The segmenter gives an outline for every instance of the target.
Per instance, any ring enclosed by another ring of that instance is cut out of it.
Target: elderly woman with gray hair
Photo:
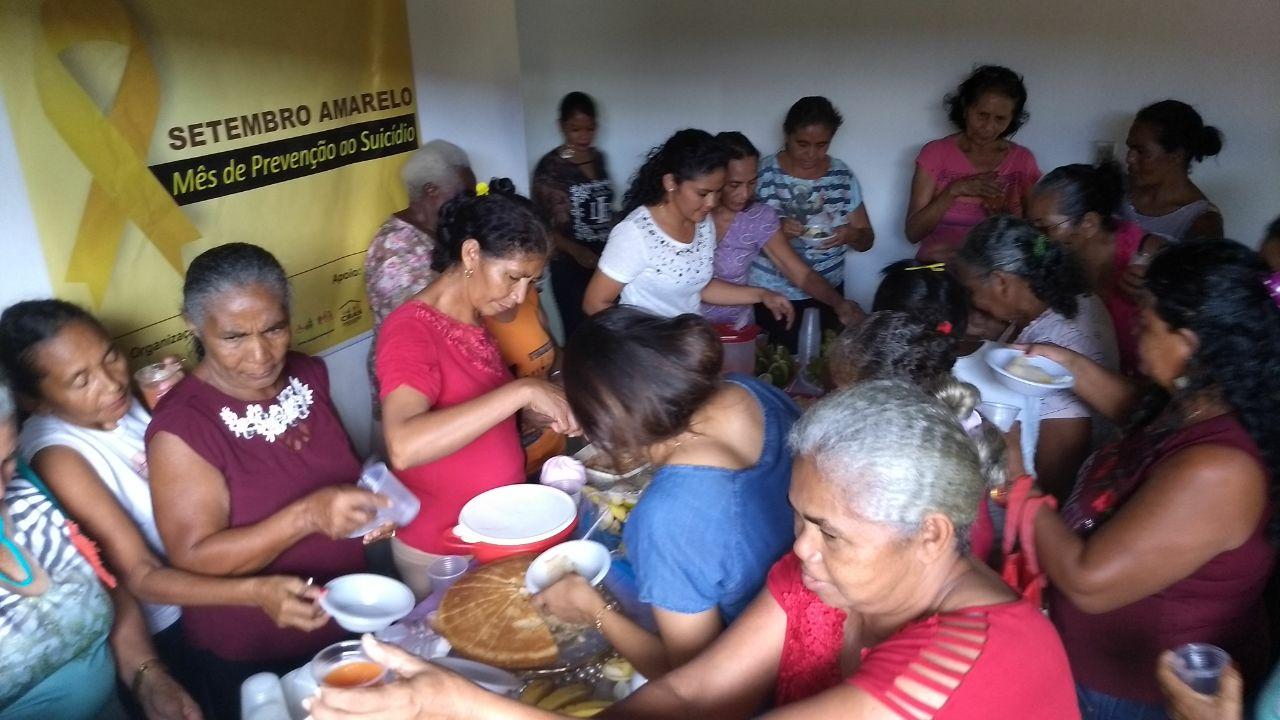
[[[313,578],[320,586],[335,577],[366,568],[361,540],[347,538],[372,519],[384,498],[353,486],[362,469],[331,401],[327,371],[322,361],[290,350],[289,288],[284,270],[270,253],[254,245],[235,243],[210,249],[191,261],[183,287],[183,315],[194,337],[200,361],[191,373],[159,400],[145,435],[155,521],[173,567],[213,577],[279,574]],[[186,607],[182,627],[218,718],[238,718],[239,683],[263,669],[283,674],[306,662],[319,649],[345,636],[333,622],[309,632],[279,627],[256,608],[240,606]]]
[[[15,407],[7,382],[0,376],[0,528],[0,668],[0,718],[55,718],[62,720],[122,718],[124,712],[116,696],[116,677],[129,687],[148,720],[197,720],[202,716],[197,706],[159,661],[140,607],[124,585],[117,585],[34,472],[17,458],[18,427]]]
[[[793,427],[790,442],[796,458],[789,497],[795,513],[795,550],[773,566],[766,589],[705,652],[598,716],[607,718],[752,717],[772,695],[774,707],[767,718],[938,718],[1033,718],[1054,720],[1080,717],[1063,647],[1048,620],[965,552],[967,532],[983,489],[982,468],[999,466],[986,461],[1000,447],[975,443],[958,420],[977,401],[972,389],[955,383],[939,389],[936,399],[903,382],[879,381],[861,384],[820,401]],[[380,688],[352,690],[323,689],[309,707],[315,720],[364,717],[413,718],[541,718],[551,714],[484,691],[457,676],[367,638],[366,645],[376,659],[391,666],[401,679]]]

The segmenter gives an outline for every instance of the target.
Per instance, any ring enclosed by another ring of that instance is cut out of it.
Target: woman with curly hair
[[[546,265],[551,240],[531,201],[503,191],[511,189],[504,183],[484,197],[459,197],[444,206],[440,218],[439,250],[431,260],[440,277],[388,315],[378,338],[376,368],[383,407],[383,430],[390,463],[406,486],[422,500],[422,512],[391,541],[396,567],[419,599],[431,592],[426,568],[437,556],[452,554],[444,539],[466,501],[491,488],[523,482],[525,465],[515,415],[525,408],[549,417],[554,432],[576,433],[563,391],[535,375],[514,380],[485,324],[486,319],[506,314],[522,304]]]
[[[1018,328],[1017,343],[1047,342],[1071,348],[1110,369],[1118,368],[1118,352],[1111,322],[1104,305],[1096,296],[1089,294],[1080,268],[1062,246],[1052,242],[1023,220],[1001,215],[978,224],[970,233],[951,268],[970,293],[973,306]],[[1078,470],[1092,448],[1095,429],[1092,411],[1071,391],[1058,391],[1041,398],[1035,417],[1024,417],[1024,431],[1038,432],[1034,464],[1044,488],[1060,499],[1065,499]]]
[[[1027,352],[1055,359],[1075,375],[1080,398],[1117,423],[1130,418],[1124,437],[1091,457],[1062,513],[1040,512],[1035,518],[1034,545],[1052,586],[1051,615],[1062,633],[1086,717],[1164,717],[1154,670],[1159,652],[1190,641],[1212,643],[1230,652],[1251,688],[1266,672],[1268,637],[1262,594],[1275,559],[1273,510],[1280,460],[1280,282],[1256,253],[1233,241],[1191,241],[1167,249],[1150,264],[1141,310],[1138,348],[1141,371],[1155,383],[1144,389],[1078,353],[1051,345],[1031,345]]]
[[[782,295],[759,288],[736,285],[713,278],[716,228],[710,214],[717,205],[725,183],[729,153],[725,146],[704,130],[688,129],[677,132],[651,153],[636,174],[625,196],[624,219],[613,228],[583,299],[583,311],[591,316],[618,302],[665,317],[699,313],[700,301],[715,305],[752,305],[763,302],[772,314],[790,325],[794,313],[790,302]]]
[[[920,244],[917,259],[944,262],[960,248],[968,231],[990,215],[1002,213],[1023,217],[1028,193],[1041,175],[1034,156],[1028,149],[1009,140],[1027,121],[1027,90],[1020,75],[1006,67],[987,65],[976,68],[945,101],[950,122],[959,132],[927,143],[916,158],[905,231],[910,242]]]

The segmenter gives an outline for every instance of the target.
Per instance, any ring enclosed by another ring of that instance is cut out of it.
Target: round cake
[[[447,591],[438,609],[435,622],[436,630],[448,640],[457,654],[469,659],[506,669],[534,669],[547,667],[556,663],[559,653],[555,638],[549,625],[533,607],[525,587],[525,575],[534,555],[524,555],[493,562],[465,575]]]

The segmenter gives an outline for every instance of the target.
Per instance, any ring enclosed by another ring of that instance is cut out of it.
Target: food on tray
[[[585,462],[587,469],[599,473],[618,476],[625,475],[643,466],[643,461],[632,458],[623,458],[616,463],[607,453],[598,452]]]
[[[559,713],[573,717],[592,717],[611,705],[612,701],[591,699],[592,688],[582,683],[572,683],[558,687],[550,680],[544,678],[532,681],[521,693],[520,700],[525,704],[538,707],[540,709]]]
[[[607,661],[603,666],[602,671],[602,675],[607,679],[614,682],[618,682],[630,680],[634,675],[634,667],[626,660],[620,657],[616,657]]]
[[[525,575],[533,557],[526,555],[498,561],[481,567],[463,577],[447,591],[440,605],[435,622],[436,630],[450,642],[457,654],[476,661],[507,669],[528,669],[548,667],[558,661],[559,653],[552,627],[534,608],[525,587]]]
[[[1025,356],[1016,356],[1005,366],[1005,370],[1010,374],[1018,378],[1029,382],[1041,384],[1053,384],[1057,382],[1057,378],[1031,363]]]

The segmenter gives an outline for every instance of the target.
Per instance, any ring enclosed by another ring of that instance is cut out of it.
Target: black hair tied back
[[[476,240],[483,255],[495,258],[509,258],[531,255],[546,256],[550,250],[550,236],[533,203],[516,192],[515,184],[508,178],[492,178],[488,184],[488,193],[479,196],[459,195],[444,205],[440,212],[437,242],[443,251],[432,254],[432,269],[442,272],[460,263],[463,243],[470,238]]]

